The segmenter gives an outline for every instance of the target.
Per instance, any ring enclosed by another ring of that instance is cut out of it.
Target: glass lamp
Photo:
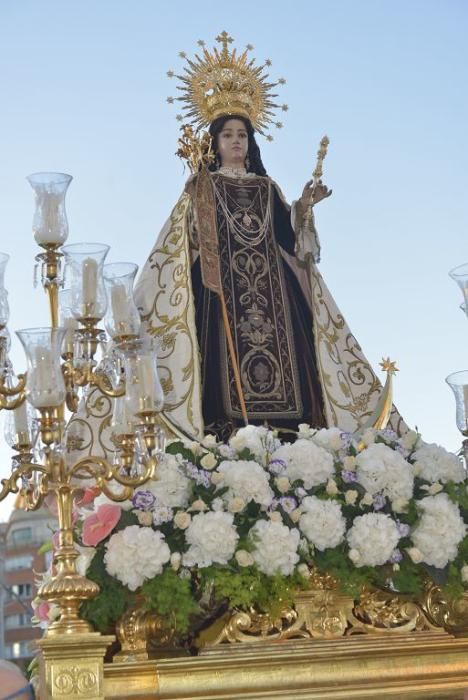
[[[5,270],[9,259],[9,255],[5,253],[0,253],[0,330],[4,328],[8,324],[9,314],[8,293],[4,285]]]
[[[463,294],[465,306],[464,307],[465,313],[467,313],[468,291],[468,263],[467,263],[452,269],[448,272],[449,275],[457,284],[460,288]]]
[[[26,391],[28,401],[37,409],[54,408],[60,406],[65,399],[65,386],[60,364],[61,351],[65,330],[60,328],[33,328],[16,331],[26,353],[28,369]]]
[[[106,319],[106,329],[113,339],[117,340],[137,337],[140,330],[140,317],[133,296],[133,287],[136,274],[138,270],[138,266],[132,263],[123,262],[104,265],[104,280],[109,304]]]
[[[29,175],[27,179],[35,193],[35,201],[36,207],[33,219],[33,233],[36,241],[42,248],[57,247],[63,244],[67,239],[69,230],[65,206],[65,196],[69,185],[73,178],[69,175],[64,173],[40,172]]]
[[[163,409],[164,397],[158,374],[156,354],[151,343],[144,341],[137,341],[130,346],[124,347],[121,351],[125,371],[126,393],[126,399],[129,405],[129,412],[133,415],[141,418],[147,415],[153,415]]]
[[[66,279],[71,291],[71,310],[74,317],[84,325],[94,325],[104,317],[107,306],[107,299],[103,277],[103,270],[104,262],[109,250],[109,245],[97,243],[78,243],[65,246],[61,249],[65,255],[66,265]]]

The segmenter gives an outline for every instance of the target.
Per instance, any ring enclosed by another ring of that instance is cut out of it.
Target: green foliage
[[[173,442],[166,446],[165,451],[168,454],[176,455],[181,454],[183,458],[189,461],[194,462],[194,456],[191,450],[184,446],[183,442],[179,441],[175,441],[177,442]]]
[[[108,574],[105,568],[103,559],[104,555],[104,547],[100,545],[95,555],[86,574],[89,579],[97,583],[100,588],[100,592],[96,598],[85,602],[81,607],[81,616],[88,621],[99,631],[105,633],[112,629],[115,624],[128,608],[135,596],[119,580]]]
[[[451,563],[448,567],[447,576],[447,580],[446,584],[442,588],[443,592],[448,600],[455,600],[461,597],[464,591],[464,587],[461,579],[459,570],[455,564]]]
[[[144,582],[141,590],[145,600],[145,607],[169,618],[172,626],[182,633],[188,631],[190,620],[190,616],[198,612],[199,608],[194,598],[190,579],[182,579],[170,568],[166,568],[162,574]]]
[[[360,594],[362,587],[373,582],[376,576],[375,570],[371,567],[365,567],[355,568],[348,556],[343,545],[333,549],[329,549],[322,552],[317,551],[314,557],[314,562],[321,572],[330,574],[338,581],[340,589],[344,594],[357,598]]]
[[[423,589],[423,585],[424,585],[421,568],[414,564],[409,557],[405,555],[401,562],[399,571],[391,573],[391,578],[396,590],[402,593],[413,594],[419,594]]]

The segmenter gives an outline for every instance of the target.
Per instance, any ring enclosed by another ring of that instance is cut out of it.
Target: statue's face
[[[248,150],[248,134],[244,123],[238,119],[228,119],[225,123],[217,138],[218,153],[221,160],[221,165],[231,167],[244,167],[246,157]]]

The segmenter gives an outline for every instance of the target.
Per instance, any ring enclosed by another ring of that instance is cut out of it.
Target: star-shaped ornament
[[[387,359],[383,358],[382,357],[382,361],[380,364],[380,368],[381,366],[382,370],[392,375],[393,375],[400,370],[396,367],[396,363],[395,361],[391,361],[389,357]]]

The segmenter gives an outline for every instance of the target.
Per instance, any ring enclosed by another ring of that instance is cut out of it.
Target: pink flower
[[[120,519],[121,513],[121,509],[118,505],[104,504],[99,506],[96,512],[85,519],[83,524],[82,537],[82,541],[84,545],[94,547],[109,535]]]
[[[93,503],[95,498],[101,493],[100,489],[96,487],[89,487],[84,490],[79,498],[75,502],[76,506],[81,507],[88,505]]]
[[[34,614],[38,621],[43,622],[48,622],[49,620],[50,603],[46,601],[41,601],[38,606],[34,608]]]

